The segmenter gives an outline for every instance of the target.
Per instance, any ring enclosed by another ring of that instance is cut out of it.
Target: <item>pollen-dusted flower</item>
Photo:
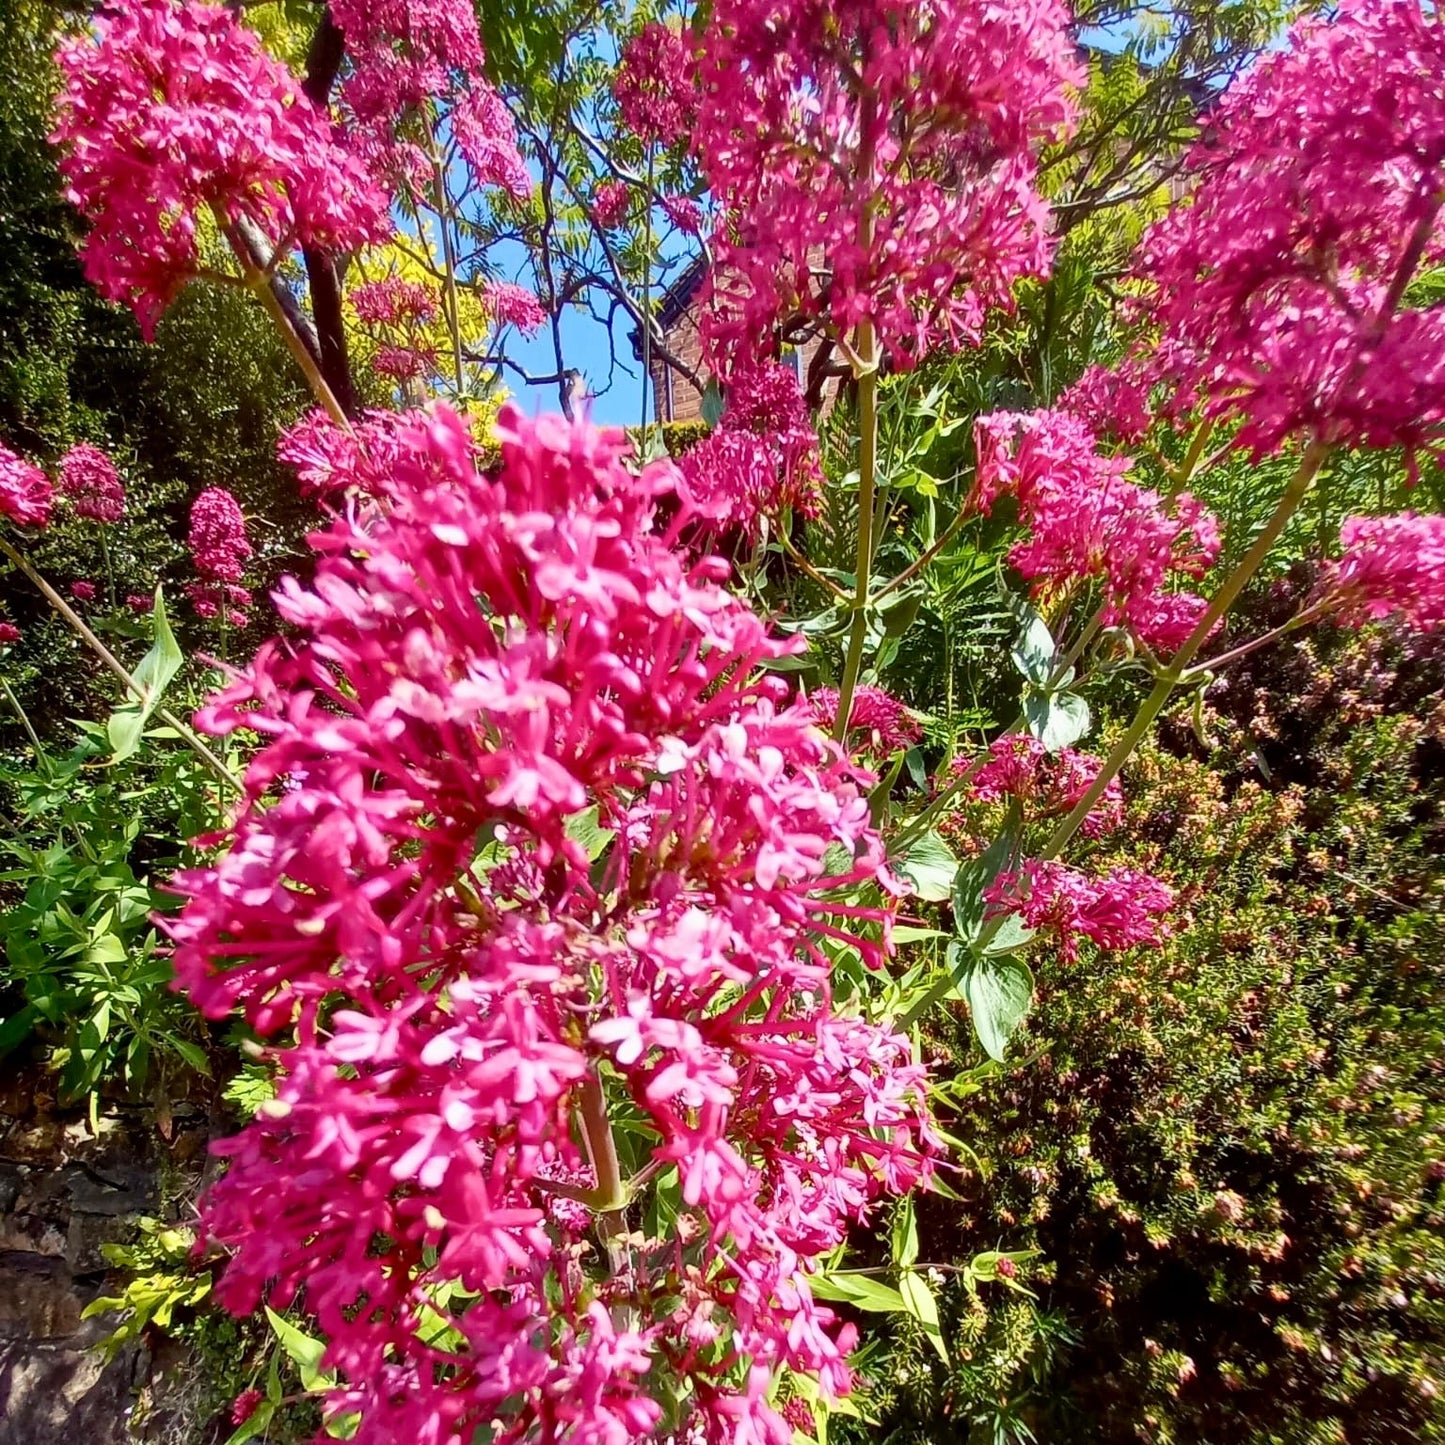
[[[1327,565],[1317,589],[1317,600],[1328,602],[1348,626],[1396,615],[1411,627],[1428,632],[1445,625],[1445,515],[1419,515],[1409,511],[1395,516],[1348,518],[1341,527],[1342,555]]]
[[[882,688],[864,684],[855,689],[848,726],[849,739],[878,756],[886,757],[923,739],[922,727],[905,705]],[[808,700],[820,727],[831,733],[836,722],[839,697],[837,689],[824,687],[811,691]]]
[[[68,198],[91,225],[80,249],[87,275],[105,297],[130,303],[148,339],[164,309],[200,266],[199,227],[213,209],[228,223],[248,220],[276,245],[285,240],[342,253],[386,238],[392,230],[384,197],[332,136],[330,123],[230,10],[196,0],[119,0],[98,11],[84,33],[63,43],[56,55],[63,79],[53,140],[60,146]]]
[[[995,913],[1017,912],[1029,928],[1050,930],[1056,935],[1064,961],[1073,962],[1077,958],[1080,939],[1087,938],[1104,950],[1120,950],[1143,944],[1157,945],[1168,933],[1163,917],[1174,905],[1174,891],[1151,874],[1123,867],[1095,878],[1059,862],[1028,859],[1018,871],[1003,871],[985,891],[985,898]]]
[[[24,526],[43,527],[48,523],[53,505],[53,487],[43,471],[0,444],[0,515]]]
[[[663,1427],[659,1396],[679,1401],[678,1438],[773,1440],[782,1428],[768,1395],[783,1368],[845,1392],[850,1331],[812,1297],[808,1276],[879,1198],[925,1178],[934,1144],[923,1100],[925,1080],[905,1037],[831,1007],[830,958],[843,946],[876,964],[887,950],[884,909],[839,901],[839,889],[879,877],[884,855],[867,807],[870,783],[759,664],[799,650],[721,586],[728,565],[677,547],[676,469],[664,461],[632,473],[625,434],[502,410],[500,467],[481,475],[468,424],[441,405],[398,424],[387,464],[366,476],[375,506],[343,509],[317,537],[314,583],[285,582],[274,596],[292,636],[265,646],[198,718],[207,731],[258,735],[242,805],[214,862],[174,880],[186,903],[171,923],[177,978],[210,1017],[237,1007],[274,1045],[278,1098],[222,1150],[231,1163],[203,1205],[209,1235],[233,1251],[218,1290],[232,1309],[302,1300],[327,1338],[333,1409],[357,1412],[359,1445],[464,1437],[500,1419],[514,1441],[646,1439]],[[631,1214],[626,1270],[611,1269],[600,1199],[555,1204],[561,1183],[616,1190],[608,1116],[625,1109],[634,1164],[675,1179],[677,1218],[656,1238]],[[444,1335],[416,1330],[440,1285],[457,1286]]]
[[[67,450],[59,465],[59,490],[70,502],[76,514],[81,517],[107,523],[117,522],[124,516],[126,501],[125,490],[113,461],[103,450],[87,443],[80,443]]]
[[[188,545],[197,570],[206,581],[238,583],[243,575],[246,561],[252,554],[252,548],[247,538],[244,517],[237,499],[225,488],[213,487],[201,493],[191,507]]]

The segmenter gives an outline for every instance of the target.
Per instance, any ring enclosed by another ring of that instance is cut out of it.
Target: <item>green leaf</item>
[[[898,1291],[866,1276],[841,1274],[815,1275],[809,1279],[810,1290],[816,1297],[837,1302],[845,1302],[865,1311],[884,1313],[907,1312],[907,1305]]]
[[[931,1343],[945,1365],[950,1364],[947,1347],[942,1335],[937,1301],[932,1291],[920,1273],[908,1269],[902,1275],[900,1281],[900,1292],[908,1312],[922,1325]]]
[[[959,938],[967,940],[975,936],[982,924],[986,906],[984,896],[985,890],[1010,864],[1017,842],[1016,827],[1011,825],[1003,830],[982,854],[959,867],[952,883],[952,902],[955,930]]]
[[[615,837],[615,831],[601,826],[599,819],[599,807],[595,804],[584,811],[571,815],[566,822],[567,836],[585,849],[589,862],[595,862]]]
[[[1026,925],[1018,913],[1011,913],[1002,919],[995,933],[983,947],[983,952],[988,955],[1005,954],[1012,953],[1025,945],[1034,937],[1036,930]]]
[[[715,378],[709,377],[701,398],[701,417],[711,427],[716,427],[721,421],[724,409],[724,403],[720,388]]]
[[[956,956],[952,947],[949,961],[959,992],[968,1003],[976,1034],[989,1057],[999,1062],[1003,1061],[1009,1039],[1031,1007],[1033,994],[1033,976],[1027,965],[1017,958],[1008,955],[980,957],[960,948]]]
[[[133,701],[116,709],[107,724],[107,734],[112,752],[111,762],[119,762],[131,756],[139,745],[147,721],[158,704],[166,687],[183,665],[184,657],[177,644],[166,613],[161,589],[158,585],[155,594],[153,617],[153,645],[135,669],[132,675],[144,694],[144,702]]]
[[[1038,688],[1046,688],[1050,679],[1056,651],[1055,642],[1043,618],[1030,607],[1026,612],[1024,624],[1011,652],[1012,660],[1029,683]]]
[[[894,1218],[891,1234],[892,1255],[894,1263],[906,1269],[917,1261],[919,1250],[919,1241],[916,1218],[912,1198],[906,1196]]]
[[[251,1415],[227,1438],[225,1445],[242,1445],[265,1431],[270,1423],[276,1407],[270,1400],[262,1400]]]
[[[910,884],[915,895],[928,902],[940,902],[947,899],[960,866],[958,860],[946,843],[936,832],[930,831],[911,844],[903,854],[892,862],[893,869]]]
[[[26,1040],[31,1034],[38,1012],[33,1004],[27,1004],[14,1014],[0,1022],[0,1058],[10,1052]]]
[[[1029,732],[1043,744],[1047,751],[1055,753],[1074,744],[1088,733],[1092,720],[1088,703],[1077,694],[1065,692],[1055,694],[1031,693],[1026,697],[1024,707]]]
[[[209,1061],[203,1049],[192,1041],[168,1034],[165,1042],[193,1071],[207,1077],[211,1075]]]
[[[265,1305],[265,1314],[285,1354],[297,1367],[303,1388],[309,1392],[326,1386],[319,1367],[326,1348],[322,1340],[309,1336]]]

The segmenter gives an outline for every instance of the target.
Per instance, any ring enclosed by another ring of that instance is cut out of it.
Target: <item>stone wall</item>
[[[130,1239],[137,1216],[155,1216],[168,1201],[193,1191],[205,1155],[206,1129],[193,1110],[179,1109],[167,1141],[147,1110],[108,1106],[98,1120],[98,1134],[92,1134],[85,1110],[62,1110],[33,1071],[0,1079],[0,1413],[0,1445],[125,1445],[133,1404],[156,1364],[142,1346],[129,1347],[108,1364],[94,1346],[114,1329],[114,1321],[80,1319],[85,1305],[107,1291],[107,1267],[100,1245]]]

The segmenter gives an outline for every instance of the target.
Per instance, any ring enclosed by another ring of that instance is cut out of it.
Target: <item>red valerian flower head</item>
[[[437,299],[432,288],[418,282],[409,282],[398,276],[388,276],[375,281],[365,282],[351,289],[348,298],[362,324],[400,326],[433,321],[437,313]]]
[[[592,216],[598,226],[605,230],[618,228],[626,218],[630,200],[630,190],[624,182],[615,179],[605,181],[598,185],[592,196]]]
[[[952,769],[955,774],[970,773],[967,794],[978,801],[991,803],[1013,798],[1023,804],[1023,818],[1030,822],[1069,813],[1081,801],[1098,776],[1102,761],[1094,755],[1066,748],[1051,754],[1037,738],[1024,734],[1004,734],[990,745],[987,758],[981,765],[963,755],[954,759]],[[1097,837],[1118,827],[1123,821],[1123,793],[1118,777],[1111,779],[1083,825],[1084,836]]]
[[[923,730],[917,719],[902,702],[881,688],[864,684],[855,689],[849,720],[849,739],[861,734],[861,742],[854,743],[877,756],[885,758],[922,740]],[[815,689],[807,699],[820,726],[830,733],[836,723],[839,698],[837,689],[826,687]]]
[[[511,324],[525,335],[533,335],[547,323],[547,314],[535,293],[518,284],[499,281],[487,281],[482,288],[482,299],[498,329]]]
[[[996,913],[1018,913],[1028,928],[1053,930],[1065,962],[1077,960],[1080,939],[1086,938],[1105,950],[1120,950],[1143,944],[1158,945],[1169,932],[1161,916],[1174,906],[1174,891],[1154,876],[1124,867],[1094,878],[1059,862],[1026,860],[1020,870],[1003,872],[985,891],[985,899]]]
[[[124,517],[126,500],[125,490],[113,461],[104,451],[88,443],[80,443],[70,449],[61,459],[59,470],[59,490],[71,503],[77,516],[107,523],[116,523]]]
[[[271,239],[342,252],[385,239],[392,230],[384,197],[333,138],[329,122],[229,10],[194,0],[118,0],[97,13],[85,34],[63,43],[56,55],[63,77],[53,140],[64,152],[61,162],[68,198],[92,226],[80,249],[87,276],[106,297],[130,303],[148,339],[160,315],[200,265],[198,227],[213,210],[229,225],[245,218]]]
[[[7,646],[19,641],[22,634],[19,628],[7,621],[0,621],[0,646]]]
[[[776,518],[788,507],[808,517],[818,514],[823,476],[818,441],[794,370],[769,360],[739,370],[727,381],[725,409],[718,428],[679,460],[687,506],[716,531],[736,527],[755,538],[764,520]]]
[[[1075,580],[1098,579],[1104,585],[1104,625],[1126,627],[1151,647],[1171,651],[1189,636],[1205,610],[1205,602],[1192,593],[1169,590],[1177,576],[1198,578],[1212,565],[1222,543],[1215,517],[1190,494],[1181,492],[1169,500],[1126,479],[1130,458],[1099,454],[1093,434],[1077,416],[1048,410],[1025,414],[997,413],[979,418],[976,424],[977,477],[971,503],[988,513],[1000,496],[1012,495],[1029,535],[1010,549],[1009,561],[1020,574],[1033,582],[1035,596],[1048,596]]]
[[[97,587],[94,582],[87,580],[78,580],[71,582],[69,589],[71,596],[78,601],[88,603],[94,601],[97,595]]]
[[[755,351],[785,318],[850,333],[862,320],[872,321],[893,362],[904,367],[932,348],[977,342],[988,310],[1009,304],[1016,281],[1046,272],[1051,250],[1045,209],[1035,190],[1034,147],[1068,129],[1074,110],[1067,90],[1082,80],[1064,6],[1052,0],[1000,5],[978,0],[869,0],[860,4],[807,0],[781,8],[775,0],[716,0],[697,67],[698,115],[694,148],[723,214],[712,241],[718,263],[710,276],[706,332],[718,362]]]
[[[1316,590],[1315,601],[1336,609],[1343,624],[1354,626],[1395,615],[1412,628],[1428,632],[1445,625],[1445,516],[1404,513],[1393,516],[1348,518],[1341,527],[1342,557],[1327,565]]]
[[[1107,437],[1129,446],[1137,445],[1148,433],[1152,421],[1148,384],[1128,366],[1108,368],[1093,364],[1058,399],[1058,410],[1079,417],[1097,436]]]
[[[697,102],[694,75],[694,61],[685,41],[664,24],[648,23],[624,48],[612,90],[624,124],[640,139],[669,148],[687,140],[695,123]]]
[[[247,538],[244,517],[236,498],[224,488],[212,487],[201,493],[191,507],[188,545],[197,570],[206,581],[238,583],[243,575],[246,561],[252,554],[252,548]]]
[[[54,493],[51,483],[43,471],[0,444],[0,516],[23,526],[44,527],[50,519]]]
[[[284,582],[274,599],[292,638],[268,644],[199,717],[207,731],[259,735],[242,805],[215,862],[175,880],[186,904],[171,924],[179,983],[214,1018],[238,1005],[262,1035],[277,1035],[278,1096],[224,1151],[231,1165],[203,1206],[210,1235],[233,1249],[220,1296],[239,1310],[305,1296],[340,1379],[327,1410],[359,1412],[359,1445],[456,1439],[503,1419],[508,1440],[681,1438],[758,1442],[784,1438],[768,1392],[779,1369],[809,1373],[831,1394],[847,1389],[848,1332],[811,1295],[809,1274],[880,1195],[923,1179],[934,1144],[908,1040],[831,1006],[830,955],[848,946],[875,964],[888,950],[882,848],[869,817],[869,784],[761,663],[799,650],[719,585],[727,564],[678,550],[671,463],[630,471],[624,433],[502,410],[500,467],[482,476],[467,424],[441,405],[398,424],[388,462],[364,478],[373,503],[344,510],[317,536],[314,583]],[[672,1222],[653,1237],[633,1212],[620,1246],[608,1114],[626,1108],[633,1155]],[[429,1329],[444,1290],[447,1330]]]
[[[1244,420],[1238,443],[1258,454],[1272,452],[1300,433],[1351,446],[1428,445],[1445,415],[1445,305],[1401,306],[1413,269],[1440,258],[1440,206],[1445,177],[1445,28],[1415,0],[1346,0],[1335,19],[1307,18],[1292,30],[1287,48],[1268,53],[1227,90],[1205,119],[1205,133],[1188,160],[1193,183],[1185,200],[1146,233],[1136,261],[1145,329],[1135,360],[1146,378],[1163,383],[1177,411]]]
[[[154,610],[154,597],[150,594],[130,594],[125,599],[125,605],[130,611],[139,615],[148,614]]]

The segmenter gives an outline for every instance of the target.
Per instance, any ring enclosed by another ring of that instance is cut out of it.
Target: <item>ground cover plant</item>
[[[266,1321],[243,1341],[229,1439],[783,1442],[886,1429],[901,1438],[1419,1439],[1435,1428],[1438,955],[1438,630],[1445,621],[1445,535],[1435,454],[1445,416],[1445,28],[1420,0],[1361,0],[1315,15],[1255,6],[1068,12],[1060,2],[719,0],[686,15],[561,4],[523,13],[452,0],[215,6],[199,0],[112,0],[58,28],[52,69],[26,29],[55,165],[86,279],[164,351],[198,296],[240,411],[259,406],[277,454],[241,488],[206,450],[177,515],[154,437],[131,454],[105,409],[2,438],[0,558],[101,718],[32,716],[50,643],[0,621],[14,740],[4,1048],[49,1068],[95,1118],[107,1086],[167,1095],[185,1070],[226,1081],[234,1115],[191,1229],[152,1224],[118,1261],[119,1341],[218,1309]],[[581,308],[631,321],[645,372],[657,357],[704,393],[706,434],[598,427],[581,406],[564,323]],[[658,324],[659,292],[696,260],[701,371]],[[505,387],[555,389],[562,414],[534,415]],[[38,416],[63,386],[16,391]]]

